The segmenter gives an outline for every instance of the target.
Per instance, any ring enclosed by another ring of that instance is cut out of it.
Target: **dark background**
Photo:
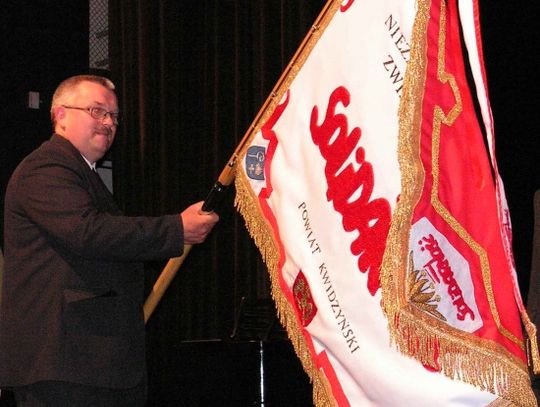
[[[112,75],[118,87],[122,107],[131,118],[120,130],[112,154],[117,199],[128,214],[154,214],[179,211],[192,202],[203,199],[323,5],[325,1],[289,0],[174,2],[176,1],[134,2],[109,1],[112,21],[125,23],[110,26]],[[150,405],[177,405],[179,391],[187,405],[212,405],[211,401],[188,401],[193,395],[212,397],[216,404],[231,405],[233,392],[239,405],[254,405],[259,395],[252,379],[260,379],[260,350],[264,350],[268,397],[288,396],[300,405],[310,405],[310,391],[306,379],[275,318],[265,268],[232,203],[234,191],[230,191],[219,211],[222,221],[207,243],[194,249],[148,325]],[[81,0],[21,0],[3,2],[0,20],[2,47],[0,93],[0,179],[1,199],[11,171],[23,157],[50,136],[49,105],[54,88],[63,78],[88,71],[88,2]],[[533,217],[532,198],[535,190],[540,188],[539,151],[537,48],[540,40],[536,24],[540,16],[538,3],[530,1],[499,2],[482,0],[480,4],[486,68],[496,131],[497,157],[511,212],[514,232],[514,252],[522,294],[526,297],[531,259]],[[27,92],[39,90],[43,103],[40,110],[27,109]],[[119,57],[122,47],[142,38],[146,45],[136,52]],[[164,263],[148,264],[148,288],[153,284]],[[144,59],[162,59],[156,68],[140,66]],[[177,150],[178,158],[166,158],[163,149]],[[131,141],[145,138],[143,146]],[[235,327],[239,328],[235,337],[230,338]],[[235,383],[250,383],[237,388]],[[152,102],[150,107],[139,99]]]

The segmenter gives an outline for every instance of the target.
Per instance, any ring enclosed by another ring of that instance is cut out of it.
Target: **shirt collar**
[[[92,163],[84,157],[85,156],[81,154],[82,157],[86,163],[87,163],[91,170],[96,171],[96,162]]]

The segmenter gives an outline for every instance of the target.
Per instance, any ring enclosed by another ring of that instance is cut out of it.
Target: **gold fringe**
[[[536,406],[536,400],[532,392],[528,372],[519,367],[519,360],[505,352],[500,345],[493,343],[487,345],[479,339],[474,340],[466,333],[446,327],[446,332],[434,324],[432,318],[427,318],[410,307],[407,307],[395,315],[392,337],[396,346],[401,352],[414,358],[426,365],[436,369],[440,368],[443,374],[450,378],[471,384],[480,389],[495,394],[517,406]]]
[[[500,398],[498,398],[492,402],[485,407],[510,407],[515,405],[507,400]]]
[[[251,188],[244,171],[236,168],[235,185],[236,189],[235,206],[244,219],[248,230],[260,251],[263,259],[267,266],[270,276],[272,296],[276,304],[277,313],[281,323],[286,329],[292,344],[313,386],[313,400],[316,407],[337,407],[337,403],[332,393],[331,387],[323,371],[318,369],[314,364],[293,307],[283,294],[279,282],[279,250],[272,229],[263,216],[258,201]],[[303,41],[285,70],[244,137],[247,141],[244,148],[238,152],[238,158],[241,162],[251,141],[274,111],[276,106],[300,70],[318,40],[341,5],[341,0],[329,0],[319,15],[310,32]]]
[[[387,317],[391,340],[402,354],[413,357],[428,366],[438,369],[449,378],[460,380],[500,396],[491,406],[536,406],[536,400],[531,388],[529,376],[521,361],[496,343],[488,343],[444,324],[434,323],[435,319],[416,309],[409,303],[408,292],[403,287],[409,269],[409,236],[414,208],[421,196],[425,175],[420,156],[420,128],[422,116],[422,103],[426,77],[427,46],[426,37],[431,0],[419,0],[416,19],[413,27],[411,57],[407,68],[399,111],[398,157],[402,178],[400,199],[394,211],[381,271],[382,303],[383,311]],[[443,1],[441,12],[445,13]]]
[[[272,296],[276,304],[279,320],[286,329],[294,349],[311,381],[313,388],[313,402],[318,407],[334,407],[338,405],[333,396],[330,385],[324,373],[314,365],[306,342],[302,334],[302,330],[298,323],[297,317],[292,305],[287,300],[283,294],[279,282],[279,250],[273,236],[273,230],[262,215],[258,200],[254,194],[243,170],[237,170],[235,181],[236,192],[235,201],[235,206],[245,220],[248,231],[259,249],[270,274]]]
[[[399,114],[400,130],[398,149],[399,162],[402,173],[402,195],[394,213],[386,251],[384,257],[381,278],[383,299],[382,305],[389,322],[390,337],[400,351],[419,360],[423,363],[433,366],[435,351],[439,352],[442,372],[449,377],[467,382],[502,396],[489,405],[494,407],[515,405],[522,406],[536,406],[527,375],[510,356],[502,357],[500,349],[473,348],[468,340],[463,340],[458,331],[445,334],[433,327],[432,320],[428,323],[420,312],[416,314],[408,305],[405,291],[397,284],[406,280],[408,248],[408,231],[411,225],[412,209],[420,197],[424,176],[423,168],[419,159],[419,129],[422,113],[419,103],[422,99],[425,77],[425,35],[429,14],[429,0],[419,0],[417,17],[414,25],[411,56],[405,80]],[[313,399],[316,407],[335,407],[337,403],[325,374],[314,365],[294,309],[282,293],[280,285],[279,266],[280,255],[272,229],[263,216],[258,202],[243,171],[237,170],[235,180],[236,192],[235,205],[245,220],[247,228],[259,249],[266,264],[270,275],[272,296],[275,302],[279,319],[286,329],[296,352],[313,385]],[[303,64],[318,39],[339,7],[341,1],[336,0],[328,2],[313,28],[310,39],[305,39],[248,132],[247,136],[252,138],[268,118]],[[528,331],[532,342],[537,337]],[[242,158],[245,154],[245,149],[238,154]]]
[[[527,348],[528,362],[531,369],[534,374],[540,374],[540,357],[538,345],[537,334],[537,329],[530,319],[526,311],[521,309],[521,316],[525,331],[527,334]]]

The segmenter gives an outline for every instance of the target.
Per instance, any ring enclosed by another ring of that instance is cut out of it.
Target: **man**
[[[107,78],[86,75],[69,78],[60,84],[52,99],[51,114],[54,130],[53,137],[23,160],[11,177],[5,197],[5,231],[3,295],[0,313],[0,386],[13,388],[19,406],[144,406],[146,394],[143,311],[143,261],[181,255],[184,244],[201,243],[218,220],[217,214],[201,213],[202,201],[191,206],[180,214],[152,218],[123,216],[108,191],[94,171],[96,162],[101,159],[113,143],[118,123],[118,106],[113,84]]]

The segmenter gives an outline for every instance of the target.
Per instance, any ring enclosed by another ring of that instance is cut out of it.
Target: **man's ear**
[[[66,116],[66,110],[63,106],[58,106],[54,108],[53,109],[52,113],[53,117],[52,117],[54,124],[54,131],[59,134],[63,134],[65,130],[66,126],[63,122]]]
[[[58,106],[54,108],[54,116],[56,120],[56,121],[60,120],[64,118],[66,114],[66,109],[62,106]]]

